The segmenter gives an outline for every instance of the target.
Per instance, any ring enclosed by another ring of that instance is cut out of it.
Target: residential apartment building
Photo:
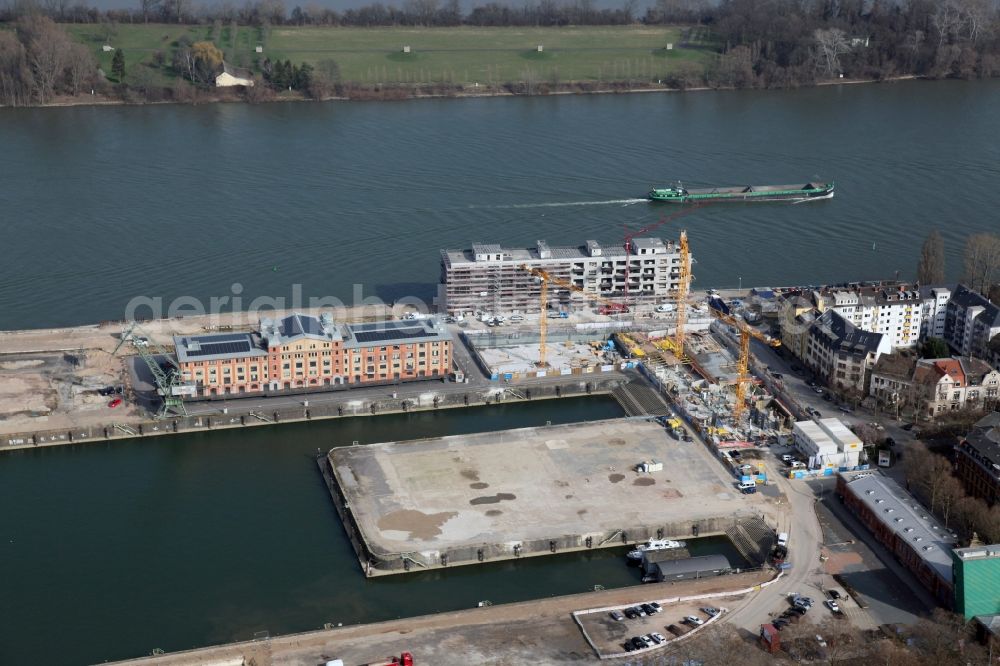
[[[885,408],[896,408],[901,410],[907,407],[915,407],[917,403],[913,382],[913,375],[919,357],[911,350],[900,351],[881,355],[875,363],[872,369],[868,393],[879,401]]]
[[[950,411],[965,409],[978,409],[991,403],[996,403],[1000,389],[1000,373],[980,359],[958,356],[947,359],[923,359],[917,362],[913,378],[924,414],[931,417]]]
[[[976,423],[973,428],[956,448],[957,473],[967,492],[972,495],[983,499],[991,505],[1000,501],[1000,412],[993,412]]]
[[[195,384],[198,397],[251,394],[288,390],[329,387],[347,384],[385,383],[446,376],[452,368],[452,336],[436,319],[394,321],[357,324],[335,324],[331,315],[325,314],[319,318],[301,314],[294,314],[279,320],[262,318],[259,331],[247,333],[174,336],[174,345],[183,380]]]
[[[802,360],[829,385],[867,392],[869,372],[880,356],[892,351],[888,336],[860,329],[849,322],[835,310],[827,310],[817,317],[808,330],[805,355]]]
[[[872,371],[869,394],[877,398],[887,407],[914,408],[919,417],[932,419],[944,413],[962,409],[975,409],[988,408],[1000,398],[1000,373],[980,359],[959,356],[937,359],[920,359],[911,353],[894,353],[881,356]]]
[[[1000,307],[990,301],[985,297],[963,285],[958,285],[947,304],[943,337],[954,350],[962,355],[991,358],[994,342],[1000,335]]]
[[[441,250],[441,310],[453,315],[483,310],[497,314],[502,313],[539,311],[540,281],[521,266],[545,270],[554,278],[573,285],[584,292],[605,297],[622,297],[626,287],[626,266],[628,266],[628,290],[630,301],[640,303],[658,303],[672,298],[680,288],[681,252],[679,243],[658,238],[633,238],[630,257],[621,245],[603,246],[592,240],[579,247],[551,247],[544,241],[538,241],[534,248],[506,248],[496,244],[474,244],[470,250]],[[553,309],[571,309],[587,302],[585,296],[553,283],[549,285],[549,307]]]
[[[892,348],[914,346],[920,338],[923,308],[923,301],[920,291],[903,285],[892,287],[858,287],[851,289],[835,289],[819,293],[817,307],[821,313],[828,309],[834,310],[857,328],[884,335]]]
[[[921,321],[920,338],[924,340],[931,337],[944,338],[947,305],[952,295],[952,288],[945,286],[920,286],[921,306]]]

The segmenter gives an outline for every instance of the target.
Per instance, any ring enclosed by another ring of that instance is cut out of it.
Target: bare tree
[[[818,29],[813,33],[820,58],[824,64],[827,75],[833,77],[841,72],[839,57],[850,50],[844,31],[836,28]]]
[[[27,55],[24,47],[12,31],[0,31],[0,104],[12,106],[23,106],[30,103],[33,84],[32,72],[28,64]]]
[[[945,260],[943,239],[936,229],[930,232],[923,244],[917,274],[917,280],[922,285],[941,284],[945,278]]]
[[[154,13],[161,5],[161,0],[140,0],[140,8],[144,23],[148,23],[150,14]]]
[[[974,532],[978,532],[980,525],[984,524],[988,521],[989,513],[989,509],[983,500],[974,497],[966,496],[959,499],[954,509],[955,525],[962,534],[967,537],[971,537]]]
[[[965,496],[964,489],[958,479],[951,475],[951,470],[949,464],[948,471],[943,474],[938,494],[939,504],[939,513],[944,522],[945,528],[950,528],[954,518],[954,513],[957,505]]]
[[[990,287],[995,281],[1000,280],[1000,236],[990,233],[982,233],[969,236],[966,242],[964,259],[965,263],[965,271],[963,279],[971,288],[984,294],[988,293]]]
[[[51,99],[69,61],[71,43],[66,33],[47,17],[29,15],[18,21],[18,30],[26,44],[27,62],[32,72],[35,98],[44,103]]]
[[[96,75],[97,65],[89,49],[80,43],[75,43],[70,46],[68,62],[66,68],[66,76],[69,92],[74,95],[78,95],[91,86]]]
[[[936,11],[931,16],[931,21],[938,34],[938,49],[942,46],[946,40],[955,39],[963,23],[963,16],[958,0],[944,0],[938,3]]]

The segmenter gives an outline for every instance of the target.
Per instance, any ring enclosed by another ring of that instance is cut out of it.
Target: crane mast
[[[540,340],[539,345],[539,366],[545,366],[547,353],[547,308],[549,296],[549,288],[553,284],[572,292],[581,294],[589,300],[603,303],[611,307],[612,311],[627,312],[627,307],[623,308],[622,304],[586,290],[572,283],[553,276],[546,270],[522,264],[519,268],[533,275],[540,280],[539,304],[541,309],[539,327]]]
[[[774,347],[780,346],[781,342],[754,329],[744,322],[711,306],[709,311],[720,321],[732,326],[738,331],[740,351],[737,360],[737,377],[735,389],[736,402],[732,414],[734,423],[739,423],[746,409],[745,402],[747,390],[747,386],[752,380],[749,373],[750,346],[751,338],[755,338],[768,345]]]

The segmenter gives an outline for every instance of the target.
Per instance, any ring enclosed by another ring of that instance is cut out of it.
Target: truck
[[[601,306],[598,311],[601,315],[619,314],[622,313],[628,313],[629,309],[627,305],[618,303],[608,303]]]

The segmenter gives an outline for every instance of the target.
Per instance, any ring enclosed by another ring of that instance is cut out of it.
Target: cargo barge
[[[685,188],[680,182],[675,186],[651,189],[647,197],[652,201],[657,201],[677,203],[696,203],[791,200],[797,202],[818,199],[828,199],[834,196],[834,183],[811,182],[799,185],[771,185],[755,186],[751,185],[730,187],[708,188]]]

